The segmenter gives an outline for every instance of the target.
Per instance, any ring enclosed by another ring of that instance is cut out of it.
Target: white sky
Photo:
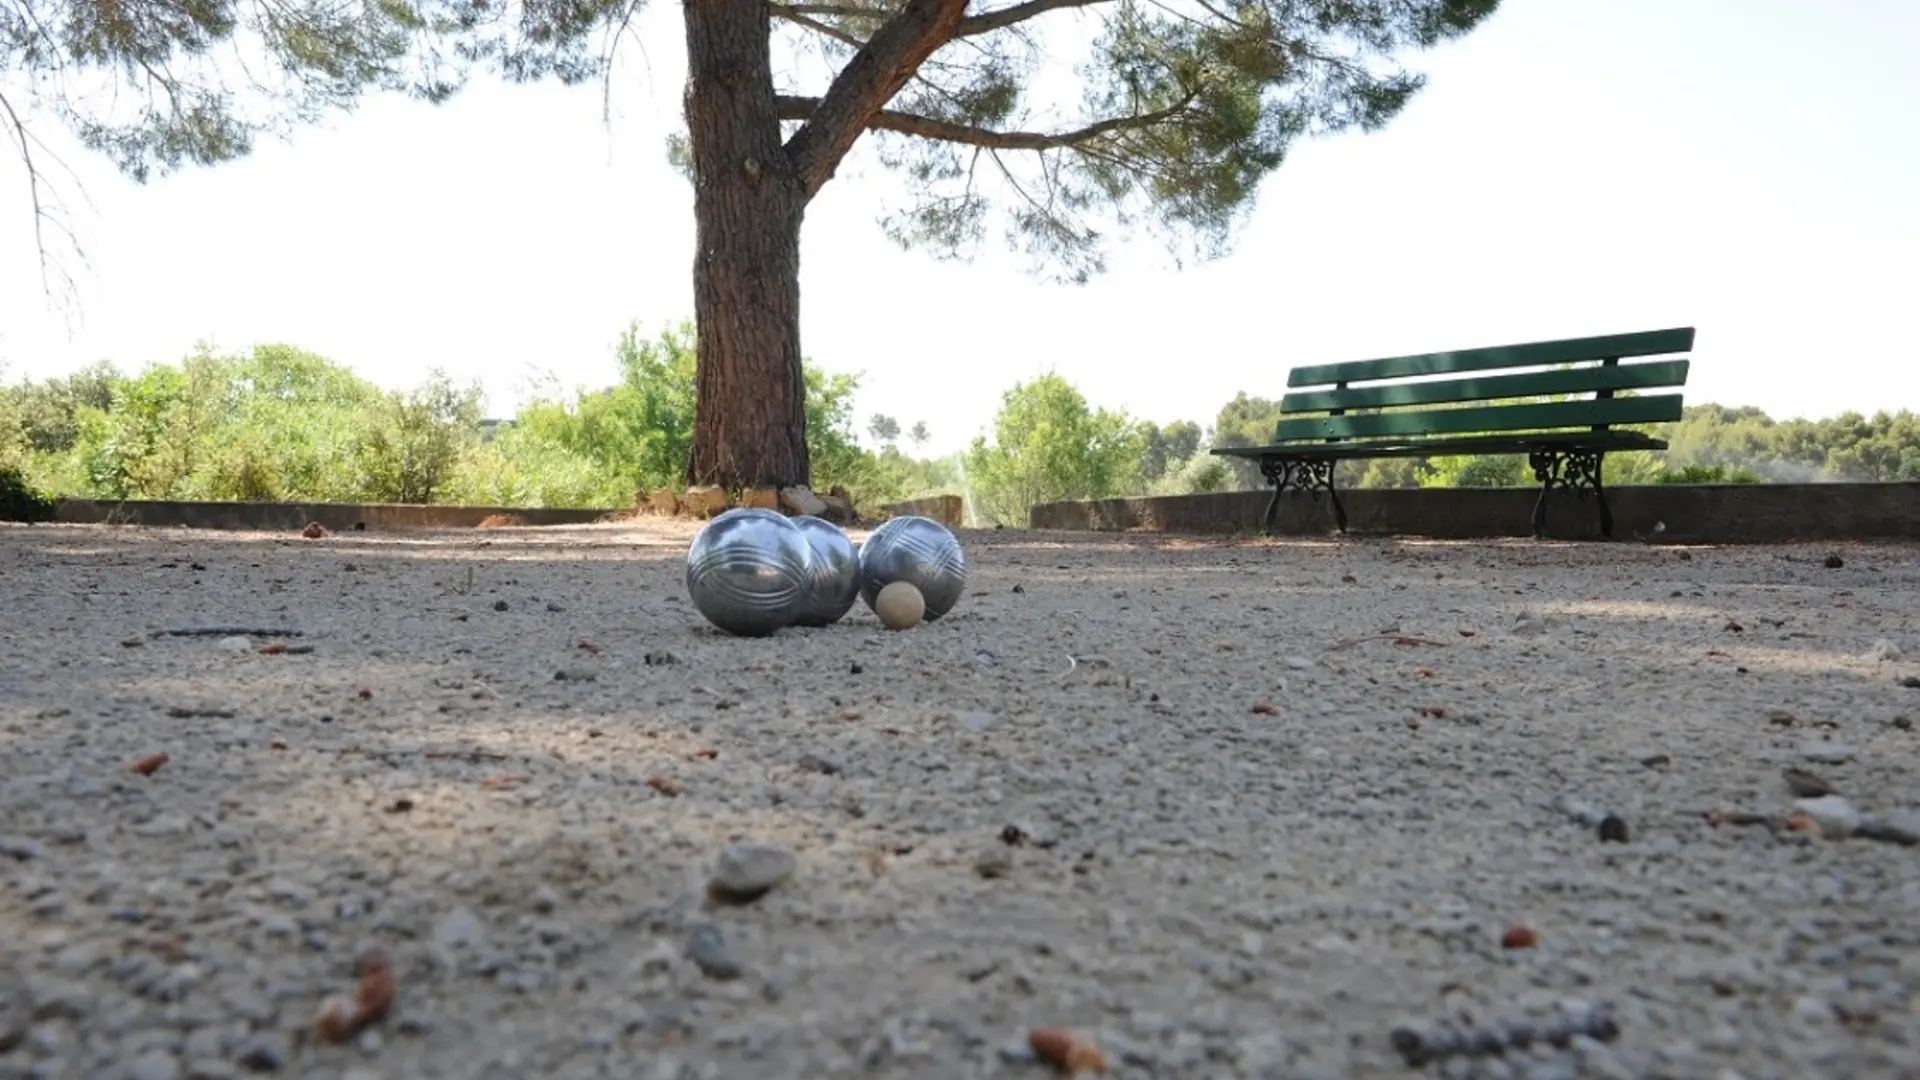
[[[1920,407],[1920,354],[1897,297],[1920,294],[1920,65],[1920,4],[1896,0],[1513,0],[1469,39],[1412,61],[1431,84],[1385,132],[1301,145],[1261,192],[1259,208],[1228,259],[1176,271],[1151,239],[1116,254],[1113,271],[1085,287],[1041,285],[996,245],[970,266],[897,250],[874,225],[884,178],[870,161],[850,161],[811,207],[803,240],[803,350],[820,367],[863,373],[860,409],[930,424],[934,450],[956,449],[989,424],[1003,389],[1050,369],[1069,377],[1095,402],[1157,421],[1210,420],[1235,391],[1278,397],[1290,365],[1690,324],[1699,328],[1689,400],[1758,405],[1778,417]],[[553,371],[567,387],[611,382],[613,342],[632,317],[651,327],[691,315],[691,191],[666,164],[662,138],[676,127],[684,59],[677,5],[658,4],[614,87],[615,120],[603,124],[599,87],[476,85],[443,108],[384,97],[239,162],[133,186],[42,119],[36,128],[81,175],[91,207],[70,197],[92,269],[83,275],[83,320],[71,331],[42,298],[23,180],[11,159],[0,158],[0,363],[8,377],[56,375],[105,357],[127,370],[185,355],[199,339],[228,350],[281,341],[319,352],[386,386],[407,386],[436,364],[488,387],[490,414],[510,413],[534,373]]]

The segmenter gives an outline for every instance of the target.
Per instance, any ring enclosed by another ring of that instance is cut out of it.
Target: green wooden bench
[[[1544,534],[1548,494],[1557,488],[1596,496],[1602,533],[1611,538],[1613,524],[1601,480],[1602,461],[1608,451],[1666,448],[1664,441],[1616,426],[1678,421],[1683,411],[1679,392],[1616,398],[1616,392],[1682,387],[1688,373],[1689,360],[1670,356],[1692,349],[1693,327],[1293,368],[1271,445],[1215,448],[1212,454],[1254,459],[1275,490],[1263,517],[1263,528],[1271,529],[1283,492],[1329,493],[1338,527],[1344,533],[1348,522],[1334,485],[1334,467],[1341,460],[1389,457],[1525,453],[1542,489],[1531,518],[1534,537]],[[1512,398],[1575,395],[1576,399],[1515,403]],[[1649,357],[1669,358],[1631,363],[1621,361]]]

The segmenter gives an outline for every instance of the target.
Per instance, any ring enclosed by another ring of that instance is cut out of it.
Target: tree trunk
[[[770,17],[764,0],[684,0],[689,66],[685,103],[695,181],[696,247],[694,277],[697,365],[696,416],[686,477],[689,484],[716,484],[729,488],[777,487],[810,483],[799,328],[799,234],[807,198],[782,143],[770,59]]]

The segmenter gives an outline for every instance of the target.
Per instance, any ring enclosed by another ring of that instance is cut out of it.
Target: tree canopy
[[[1026,0],[997,4],[950,0],[776,1],[742,8],[742,31],[781,45],[771,100],[808,197],[820,188],[862,131],[876,132],[881,160],[906,172],[923,198],[888,215],[887,231],[901,241],[955,254],[979,240],[995,215],[1018,242],[1075,278],[1100,268],[1106,235],[1099,223],[1153,220],[1214,250],[1298,137],[1383,126],[1423,84],[1402,62],[1404,54],[1465,34],[1496,10],[1498,0]],[[572,85],[603,74],[643,0],[376,0],[347,6],[324,0],[0,0],[0,128],[29,174],[34,209],[44,228],[68,229],[48,182],[52,158],[28,127],[35,115],[51,115],[135,181],[245,156],[259,141],[356,105],[368,91],[396,91],[439,103],[452,98],[480,70],[514,82],[553,78]],[[1057,52],[1077,45],[1080,84],[1073,94]]]

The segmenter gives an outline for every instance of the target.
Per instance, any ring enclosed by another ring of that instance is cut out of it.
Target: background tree
[[[1030,507],[1038,503],[1076,498],[1102,498],[1122,493],[1136,478],[1144,442],[1138,425],[1121,412],[1091,409],[1082,394],[1062,377],[1050,374],[1007,390],[994,422],[992,443],[977,435],[965,458],[966,475],[984,512],[994,521],[1024,527]]]
[[[919,200],[889,216],[887,231],[900,242],[961,256],[979,244],[991,223],[1043,265],[1076,282],[1100,270],[1111,235],[1143,222],[1194,255],[1216,256],[1295,139],[1384,125],[1419,89],[1421,78],[1399,66],[1405,54],[1466,33],[1494,11],[1499,0],[1251,0],[1224,8],[1207,0],[1009,0],[968,10],[968,0],[694,0],[682,6],[689,65],[684,101],[687,130],[676,151],[694,179],[696,238],[693,272],[698,349],[696,416],[687,479],[738,487],[803,483],[810,477],[799,325],[799,237],[805,210],[864,132],[878,132],[880,160],[905,171]],[[138,180],[188,162],[205,165],[245,155],[256,138],[352,105],[368,87],[400,89],[443,102],[480,66],[520,81],[552,76],[571,83],[598,74],[641,0],[393,0],[343,7],[324,0],[80,3],[73,0],[10,0],[0,8],[0,69],[29,73],[23,93]],[[0,97],[0,123],[25,165],[41,239],[68,228],[43,181],[42,158],[14,101]],[[1084,82],[1077,94],[1052,92],[1041,68],[1079,50]]]
[[[374,415],[375,423],[356,447],[363,474],[370,480],[371,494],[380,501],[404,503],[433,503],[438,492],[451,478],[460,458],[477,438],[482,394],[478,385],[458,386],[444,373],[435,368],[426,383],[412,391],[390,393]]]
[[[870,418],[867,430],[878,445],[889,446],[897,442],[901,432],[900,424],[892,417],[876,413]]]
[[[1143,423],[1141,429],[1144,447],[1140,471],[1143,480],[1149,482],[1160,481],[1184,467],[1200,448],[1204,434],[1201,426],[1192,421],[1175,421],[1163,427],[1150,423]]]
[[[917,421],[908,433],[908,437],[913,444],[916,451],[920,451],[931,438],[931,434],[925,421]]]
[[[1220,408],[1213,426],[1213,447],[1218,448],[1247,447],[1271,443],[1280,414],[1280,401],[1240,393]],[[1240,490],[1258,488],[1264,484],[1257,464],[1245,458],[1224,458],[1230,476],[1229,488]]]

